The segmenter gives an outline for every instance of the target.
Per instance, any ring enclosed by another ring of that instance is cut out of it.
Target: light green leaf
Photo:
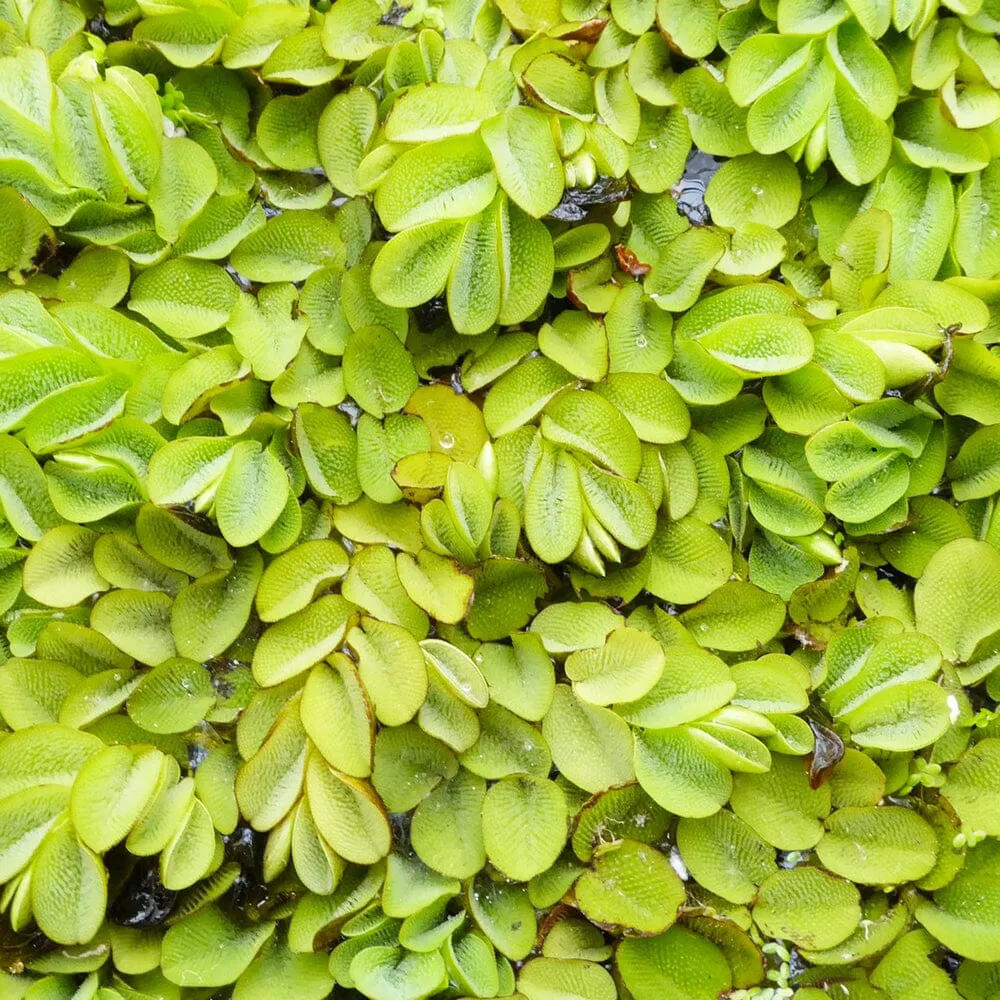
[[[936,640],[946,658],[955,661],[963,661],[969,658],[979,640],[1000,628],[1000,555],[988,544],[970,539],[956,539],[942,547],[932,556],[915,588],[914,599],[918,629]]]
[[[814,868],[804,867],[775,872],[762,884],[753,908],[754,920],[763,933],[775,938],[787,939],[802,947],[814,950],[834,947],[855,930],[861,917],[860,896],[855,885]]]
[[[506,876],[517,881],[525,881],[549,868],[555,861],[566,843],[568,815],[563,791],[553,782],[524,775],[516,775],[501,779],[487,791],[482,810],[483,841],[487,857]]]
[[[169,928],[164,937],[162,948],[162,971],[168,981],[187,987],[220,987],[233,983],[247,968],[274,931],[274,923],[266,921],[244,927],[234,922],[215,906],[210,904]]]
[[[182,339],[200,336],[222,327],[229,319],[237,299],[238,289],[224,269],[208,261],[180,258],[156,266],[142,273],[132,285],[128,306],[172,336]]]
[[[930,871],[936,860],[938,847],[935,832],[916,812],[896,806],[846,808],[834,812],[826,821],[827,831],[817,846],[817,856],[827,869],[857,883],[892,885],[920,879]]]
[[[375,208],[386,228],[394,233],[433,220],[464,218],[484,209],[494,197],[497,183],[489,150],[477,136],[457,136],[436,142],[424,144],[405,153],[394,163],[379,186],[375,196]]]
[[[564,180],[561,160],[557,151],[547,116],[529,107],[521,106],[508,109],[501,115],[484,123],[481,134],[491,154],[500,185],[512,200],[529,215],[539,219],[553,209],[562,197]]]
[[[70,823],[65,822],[55,827],[45,838],[34,859],[30,886],[32,910],[39,927],[50,939],[62,945],[84,944],[92,939],[101,925],[107,901],[107,874],[100,859],[78,839]]]
[[[716,945],[685,927],[676,926],[655,937],[637,937],[624,939],[617,950],[616,964],[624,982],[636,1000],[655,1000],[667,995],[681,1000],[711,1000],[726,993],[733,984],[732,972],[724,954]]]
[[[575,896],[582,912],[592,922],[600,926],[617,926],[640,933],[659,934],[672,924],[685,898],[684,886],[665,856],[651,846],[626,839],[596,853],[591,869],[585,872],[576,883]]]
[[[730,771],[704,752],[699,743],[683,726],[671,729],[645,730],[635,735],[635,772],[640,784],[657,803],[669,811],[681,816],[698,817],[709,816],[718,811],[729,798],[733,785]]]

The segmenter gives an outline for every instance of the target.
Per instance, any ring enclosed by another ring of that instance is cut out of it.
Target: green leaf
[[[638,630],[625,628],[612,633],[602,648],[577,651],[569,655],[565,664],[566,676],[573,681],[573,690],[583,700],[593,704],[604,705],[641,698],[655,685],[663,671],[666,656],[657,641],[647,633]]]
[[[565,369],[544,357],[534,357],[520,363],[496,382],[490,390],[483,407],[483,413],[487,430],[496,438],[508,433],[534,419],[555,395],[573,382],[573,378]]]
[[[995,401],[992,394],[992,385],[1000,373],[997,359],[982,345],[972,340],[960,340],[953,345],[953,362],[949,370],[949,378],[935,387],[935,398],[947,413],[969,416],[981,423],[991,424],[995,422]]]
[[[135,691],[128,698],[128,715],[142,728],[155,733],[184,732],[195,727],[216,703],[216,692],[209,674],[197,661],[181,658],[171,658],[158,665],[142,679]]]
[[[385,725],[398,726],[412,718],[425,700],[427,692],[427,673],[423,652],[414,637],[402,626],[365,617],[362,628],[351,628],[346,639],[357,655],[361,678],[372,700],[377,718]]]
[[[947,469],[949,477],[953,480],[953,495],[960,500],[971,500],[987,496],[996,491],[992,485],[998,478],[997,465],[998,437],[996,427],[980,427],[968,436]]]
[[[149,192],[149,204],[154,214],[157,234],[169,242],[176,242],[183,229],[206,205],[218,185],[218,173],[210,155],[195,142],[186,138],[168,138],[162,143],[160,166]]]
[[[547,116],[529,107],[520,106],[507,109],[502,115],[485,122],[481,131],[482,138],[489,149],[500,186],[516,204],[531,216],[540,218],[552,210],[562,198],[564,180],[561,160],[557,151]]]
[[[39,927],[51,940],[64,945],[82,944],[90,941],[100,928],[107,903],[107,874],[99,858],[79,841],[70,823],[64,822],[48,833],[35,855],[30,886],[32,910]]]
[[[568,816],[563,792],[554,782],[525,775],[516,775],[501,779],[488,790],[484,799],[482,813],[483,841],[487,857],[506,876],[517,881],[525,881],[549,868],[560,854],[566,842]]]
[[[661,30],[666,38],[686,56],[692,59],[698,59],[709,55],[716,48],[718,25],[718,12],[714,6],[701,0],[689,6],[685,5],[674,0],[658,0],[656,7],[656,18]]]
[[[37,462],[25,446],[15,438],[0,434],[0,503],[5,519],[21,538],[37,543],[47,529],[54,528],[63,520],[53,507],[44,476]]]
[[[692,646],[679,645],[670,649],[661,677],[644,697],[632,702],[618,704],[615,710],[632,724],[658,729],[675,726],[694,721],[727,704],[737,689],[729,669],[719,658]]]
[[[748,375],[773,375],[796,370],[808,362],[812,357],[813,345],[809,331],[801,321],[795,318],[764,314],[739,317],[721,323],[699,338],[699,343],[714,357],[729,364]]]
[[[397,571],[404,588],[412,599],[437,620],[448,623],[457,623],[465,617],[474,588],[474,581],[461,570],[455,561],[424,549],[416,558],[401,552],[397,557]]]
[[[345,415],[318,405],[309,403],[298,406],[294,428],[294,438],[309,484],[319,496],[335,500],[340,504],[350,504],[361,495],[357,466],[357,438],[349,421]]]
[[[939,945],[929,934],[921,930],[914,930],[900,938],[871,974],[871,980],[879,989],[908,992],[919,991],[921,995],[946,1000],[952,1000],[957,994],[952,978],[931,956]]]
[[[854,965],[872,956],[884,952],[908,927],[908,915],[903,907],[895,906],[888,908],[884,900],[875,897],[862,902],[862,919],[857,929],[838,945],[830,949],[806,952],[807,960],[818,965]]]
[[[956,224],[953,245],[957,257],[965,273],[973,277],[990,277],[996,274],[1000,267],[996,238],[991,235],[996,227],[991,225],[991,218],[995,219],[1000,196],[1000,171],[992,162],[982,171],[971,175],[965,189],[958,199]]]
[[[703,751],[698,741],[683,727],[669,729],[647,730],[635,735],[635,772],[640,784],[655,801],[664,808],[678,815],[693,817],[705,817],[717,812],[728,799],[732,790],[732,777],[727,769]]]
[[[457,698],[476,708],[485,708],[490,700],[486,681],[473,660],[458,648],[440,639],[424,639],[420,644],[427,665],[434,675],[444,683]]]
[[[439,952],[415,953],[400,947],[384,945],[366,948],[352,960],[350,968],[352,977],[357,987],[374,1000],[419,1000],[437,991],[448,980],[444,962]]]
[[[6,881],[13,879],[27,865],[46,836],[68,807],[70,791],[67,787],[56,785],[43,785],[36,788],[24,790],[15,797],[11,797],[0,804],[0,873]]]
[[[466,223],[450,274],[447,286],[448,306],[453,325],[459,333],[476,334],[484,332],[495,323],[500,314],[503,276],[501,272],[499,251],[501,198],[496,198],[486,210]]]
[[[388,809],[393,812],[404,812],[417,806],[441,781],[453,778],[458,771],[458,763],[448,748],[415,725],[408,724],[403,726],[385,727],[380,730],[375,741],[372,783]]]
[[[546,52],[533,59],[523,71],[524,85],[535,98],[555,110],[584,121],[593,120],[595,113],[595,108],[592,84],[584,66],[565,55],[555,52]]]
[[[635,775],[632,760],[632,737],[627,724],[616,714],[608,709],[589,705],[578,698],[567,685],[556,685],[551,707],[543,719],[542,733],[551,750],[554,764],[565,777],[587,791],[596,792],[632,780]]]
[[[492,103],[485,94],[454,83],[431,83],[405,92],[395,103],[385,125],[385,137],[389,142],[412,143],[430,142],[454,135],[476,132],[483,121],[494,113]]]
[[[373,864],[388,854],[391,844],[391,831],[381,802],[367,783],[336,772],[315,753],[308,762],[306,772],[306,793],[317,828],[333,850],[347,861],[362,864]]]
[[[541,957],[532,959],[521,968],[517,983],[518,992],[530,1000],[614,1000],[616,990],[610,974],[597,963],[578,959],[561,959]]]
[[[968,173],[986,168],[990,158],[988,148],[978,132],[959,129],[944,117],[936,99],[907,101],[897,109],[895,116],[895,137],[903,151],[916,166],[927,168],[937,168],[956,173]]]
[[[691,515],[675,522],[661,519],[651,542],[652,562],[648,584],[649,591],[662,599],[682,604],[691,604],[703,599],[729,579],[732,567],[732,559],[728,545],[714,529]]]
[[[630,479],[637,477],[641,461],[641,450],[637,435],[618,409],[603,397],[591,392],[565,392],[547,406],[541,422],[541,430],[544,437],[555,443],[582,452],[620,476]]]
[[[133,751],[126,747],[114,746],[105,749],[90,759],[81,770],[73,786],[70,801],[70,810],[74,827],[81,842],[96,853],[103,853],[124,839],[133,826],[150,805],[160,776],[163,753],[150,749]]]
[[[783,850],[803,850],[816,846],[823,834],[822,821],[830,812],[830,789],[828,785],[811,788],[807,769],[799,759],[774,754],[770,771],[760,774],[737,774],[734,780],[731,807],[736,816],[743,820],[768,843]]]
[[[730,581],[712,593],[704,602],[684,612],[680,620],[693,634],[697,642],[704,647],[730,651],[752,650],[766,643],[776,635],[784,623],[785,607],[776,597],[748,584]]]
[[[456,880],[439,875],[426,867],[419,859],[399,852],[394,852],[387,858],[386,879],[383,895],[383,902],[389,916],[405,918],[417,913],[434,902],[457,895],[461,890],[461,884]]]
[[[336,95],[325,108],[318,122],[317,141],[320,161],[329,180],[337,189],[350,197],[362,193],[357,181],[357,170],[367,151],[378,122],[377,102],[371,91],[362,87],[353,87]]]
[[[892,282],[901,279],[932,279],[936,274],[947,248],[955,215],[954,195],[948,175],[940,169],[927,171],[909,164],[897,164],[889,169],[874,201],[874,206],[888,212],[892,219],[892,247],[889,265],[889,277]]]
[[[538,462],[527,488],[524,513],[525,533],[536,554],[546,562],[557,563],[569,557],[576,548],[583,530],[583,508],[576,463],[565,451],[546,444],[542,449]]]
[[[411,836],[414,849],[420,859],[431,868],[444,875],[460,879],[469,878],[481,870],[486,860],[483,836],[482,812],[486,791],[486,781],[461,769],[454,777],[440,783],[417,807],[412,817]]]
[[[555,685],[555,674],[552,662],[536,634],[513,632],[510,646],[490,642],[482,644],[475,653],[474,661],[485,676],[489,687],[491,700],[530,721],[539,721],[551,707]],[[482,577],[478,584],[478,593],[482,594],[483,584]]]
[[[108,68],[103,81],[94,82],[92,92],[96,116],[103,138],[128,189],[140,197],[145,196],[154,180],[160,163],[162,140],[159,102],[153,87],[138,71],[126,66]],[[205,16],[215,24],[204,26],[210,30],[223,30],[224,11],[214,11],[215,17],[206,11]]]
[[[395,232],[435,220],[464,218],[484,209],[494,197],[497,184],[489,151],[478,136],[457,136],[419,146],[403,154],[391,167],[376,191],[375,207],[385,228]]]
[[[369,546],[357,555],[341,587],[342,595],[365,611],[383,620],[404,626],[419,640],[425,637],[429,628],[428,617],[408,596],[399,579],[395,561],[390,551],[385,546]]]
[[[717,79],[705,68],[695,67],[680,74],[673,87],[688,113],[693,142],[696,148],[716,156],[736,156],[752,152],[752,147],[746,135],[746,111],[737,105],[723,82]],[[637,45],[630,63],[633,81],[635,77]]]
[[[768,157],[757,154],[751,154],[727,161],[711,179],[705,193],[705,201],[717,225],[736,228],[747,223],[760,223],[778,229],[792,219],[798,210],[801,193],[801,185],[798,172],[787,156],[781,155]]]
[[[686,118],[677,108],[661,108],[646,104],[640,104],[640,125],[636,139],[629,151],[629,173],[641,191],[651,193],[661,193],[677,183],[683,172],[685,161],[691,146],[691,132]]]
[[[850,935],[857,926],[861,917],[860,897],[855,885],[817,869],[805,867],[775,872],[762,884],[753,907],[754,921],[765,935],[793,941],[796,945],[814,950],[834,947]]]
[[[286,944],[272,937],[250,965],[240,976],[233,991],[234,1000],[266,1000],[272,990],[274,982],[281,982],[303,1000],[322,1000],[333,988],[333,977],[328,968],[328,960],[325,954],[299,954],[292,952]]]
[[[988,544],[970,539],[956,539],[943,546],[932,556],[915,588],[914,597],[917,628],[937,641],[945,657],[956,662],[969,659],[978,641],[1000,628],[1000,555]]]
[[[214,509],[220,532],[229,543],[237,547],[249,545],[261,538],[279,517],[286,504],[289,488],[287,475],[283,466],[270,450],[263,448],[256,442],[246,441],[236,445],[216,490]]]
[[[486,876],[481,875],[475,880],[473,890],[469,895],[470,908],[477,922],[499,951],[513,961],[520,961],[533,950],[537,927],[534,911],[526,887],[497,882]]]
[[[478,739],[461,757],[462,764],[472,772],[488,779],[497,779],[510,774],[525,773],[544,778],[550,773],[552,761],[547,745],[536,729],[510,711],[491,703],[479,715],[480,731]]]
[[[203,9],[170,11],[142,20],[136,40],[145,41],[160,51],[169,61],[178,66],[193,67],[209,60],[220,51],[227,29],[233,22],[234,16],[231,12],[222,8],[207,7]]]
[[[845,808],[833,813],[827,820],[827,832],[817,846],[817,856],[829,870],[855,882],[870,884],[897,884],[920,879],[930,871],[937,857],[937,838],[930,826],[915,812],[896,806]]]
[[[100,574],[116,587],[138,589],[161,590],[175,595],[188,581],[187,576],[164,565],[127,539],[125,535],[116,533],[100,537],[94,548],[94,564]]]
[[[6,769],[0,773],[0,801],[35,786],[54,785],[69,787],[86,761],[103,748],[97,736],[56,724],[40,724],[10,735],[0,746],[0,761]]]
[[[328,88],[319,87],[295,96],[280,96],[268,102],[261,113],[257,126],[257,140],[264,155],[276,166],[289,170],[309,170],[317,168],[320,164],[315,122],[320,111],[326,105],[329,95]]]
[[[380,418],[387,413],[401,409],[419,382],[410,357],[397,337],[388,329],[378,326],[369,326],[355,332],[348,338],[343,357],[344,380],[346,389],[366,412]]]
[[[342,545],[332,539],[315,539],[304,543],[280,555],[269,564],[261,577],[256,592],[255,602],[258,614],[264,622],[274,622],[303,609],[312,601],[319,588],[344,576],[348,567],[348,556]]]
[[[727,74],[727,84],[734,99],[741,106],[751,105],[747,123],[748,136],[755,149],[763,153],[776,153],[793,145],[806,136],[826,109],[834,86],[834,71],[820,45],[795,35],[768,36],[756,35],[743,42],[734,55]]]
[[[208,905],[169,928],[164,936],[162,948],[162,971],[168,981],[187,987],[220,987],[236,982],[274,932],[275,923],[265,921],[244,927],[234,922],[215,906]]]
[[[884,168],[891,152],[891,130],[884,120],[894,109],[897,85],[891,63],[860,26],[848,21],[827,37],[827,46],[838,74],[827,118],[827,142],[831,159],[845,178],[856,185],[872,181]]]
[[[131,277],[128,260],[120,251],[108,248],[95,247],[81,252],[59,277],[57,287],[63,302],[75,302],[94,303],[109,307],[117,305],[127,292]]]
[[[642,549],[648,544],[655,530],[656,514],[652,499],[643,487],[622,477],[609,474],[588,462],[580,462],[578,468],[583,496],[594,517],[622,544],[633,549]]]
[[[233,343],[258,378],[270,381],[278,378],[293,360],[298,352],[308,325],[303,319],[295,319],[297,292],[292,284],[275,284],[262,287],[255,298],[247,293],[240,296],[227,326],[233,337]]]
[[[438,295],[445,286],[466,229],[460,222],[433,220],[407,229],[392,238],[381,250],[372,268],[371,288],[382,302],[395,307],[416,306]]]
[[[109,589],[109,584],[98,572],[93,561],[93,551],[99,536],[88,528],[75,525],[61,525],[45,533],[30,551],[24,565],[22,585],[28,595],[45,604],[55,607],[70,607],[98,592]]]
[[[238,289],[224,269],[208,261],[180,258],[156,266],[142,273],[132,285],[128,306],[145,317],[171,336],[183,339],[199,336],[218,329],[228,321],[238,296]]]
[[[404,30],[398,27],[380,25],[381,9],[374,0],[348,0],[323,20],[323,44],[330,56],[336,59],[361,60],[404,36]]]
[[[712,1000],[728,991],[733,985],[732,973],[724,954],[716,945],[685,927],[675,926],[658,936],[626,938],[621,942],[616,955],[616,964],[625,984],[636,1000],[654,1000],[666,996],[676,997],[680,1000]]]
[[[625,839],[597,853],[591,868],[580,877],[575,886],[576,900],[583,914],[592,922],[602,926],[614,926],[642,933],[659,934],[672,924],[685,898],[684,886],[665,856],[645,844]]]
[[[250,617],[254,591],[261,577],[262,560],[254,550],[244,550],[238,554],[232,566],[226,569],[210,571],[179,591],[171,612],[171,629],[179,652],[188,658],[203,661],[219,655],[237,639]]]
[[[352,606],[340,595],[325,595],[303,609],[270,626],[260,638],[253,656],[254,677],[264,686],[273,686],[301,673],[336,649],[346,634],[353,612]]]
[[[586,223],[561,233],[553,242],[556,269],[562,270],[579,266],[601,255],[610,245],[610,234],[606,226],[600,223]]]
[[[556,655],[602,645],[608,635],[621,626],[621,618],[606,605],[595,602],[559,602],[547,606],[535,617],[530,630],[539,636],[546,651]]]
[[[5,431],[14,428],[45,398],[67,387],[82,383],[100,374],[99,368],[90,360],[72,351],[55,347],[45,348],[30,354],[0,359],[0,374],[2,378],[0,393],[0,425]],[[31,378],[26,377],[30,370]]]
[[[591,797],[579,812],[572,839],[573,853],[582,860],[589,862],[606,847],[606,832],[613,826],[621,838],[646,844],[655,844],[661,839],[670,821],[669,815],[654,803],[636,782],[632,782]]]
[[[677,845],[685,865],[700,885],[734,903],[746,904],[752,901],[760,884],[777,870],[774,850],[752,830],[750,826],[727,810],[722,810],[712,816],[700,819],[684,818],[677,825]]]
[[[644,296],[641,286],[636,282],[621,289],[605,316],[605,330],[608,342],[609,358],[609,369],[612,373],[625,372],[637,372],[658,375],[673,357],[673,343],[670,335],[672,323],[670,315],[656,308],[648,297]]]
[[[238,25],[230,32],[223,47],[222,58],[224,65],[234,69],[260,65],[277,46],[282,39],[305,27],[307,19],[301,10],[268,5],[254,8],[241,18]]]
[[[860,745],[895,751],[913,750],[929,745],[943,735],[948,726],[950,711],[947,693],[933,681],[917,681],[897,685],[877,692],[861,704],[844,715],[844,721],[851,727],[853,740]]]
[[[948,784],[946,797],[956,811],[964,826],[983,831],[991,836],[997,836],[992,832],[1000,827],[1000,816],[992,790],[997,768],[1000,764],[1000,740],[988,738],[979,742],[969,750],[948,770]]]
[[[341,233],[335,223],[321,213],[304,210],[291,210],[269,219],[264,226],[247,235],[232,252],[231,264],[239,274],[251,281],[261,282],[302,281],[325,266],[344,262],[345,247]]]
[[[1000,857],[996,840],[988,839],[967,855],[965,865],[951,883],[934,893],[934,902],[922,901],[916,910],[916,918],[940,943],[961,955],[979,962],[994,962],[1000,960],[1000,935],[997,931],[997,902],[991,893],[984,894],[982,887],[990,884],[997,874]]]

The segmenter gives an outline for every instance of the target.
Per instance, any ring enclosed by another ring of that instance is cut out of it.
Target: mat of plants
[[[0,1000],[460,1000],[1000,1000],[1000,0],[0,0]]]

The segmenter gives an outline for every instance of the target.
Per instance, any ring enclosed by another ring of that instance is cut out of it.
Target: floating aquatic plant
[[[518,998],[522,1000],[991,1000],[1000,995],[1000,429],[1000,8],[995,0],[333,0],[248,3],[237,0],[9,0],[0,11],[0,999],[93,1000]]]

